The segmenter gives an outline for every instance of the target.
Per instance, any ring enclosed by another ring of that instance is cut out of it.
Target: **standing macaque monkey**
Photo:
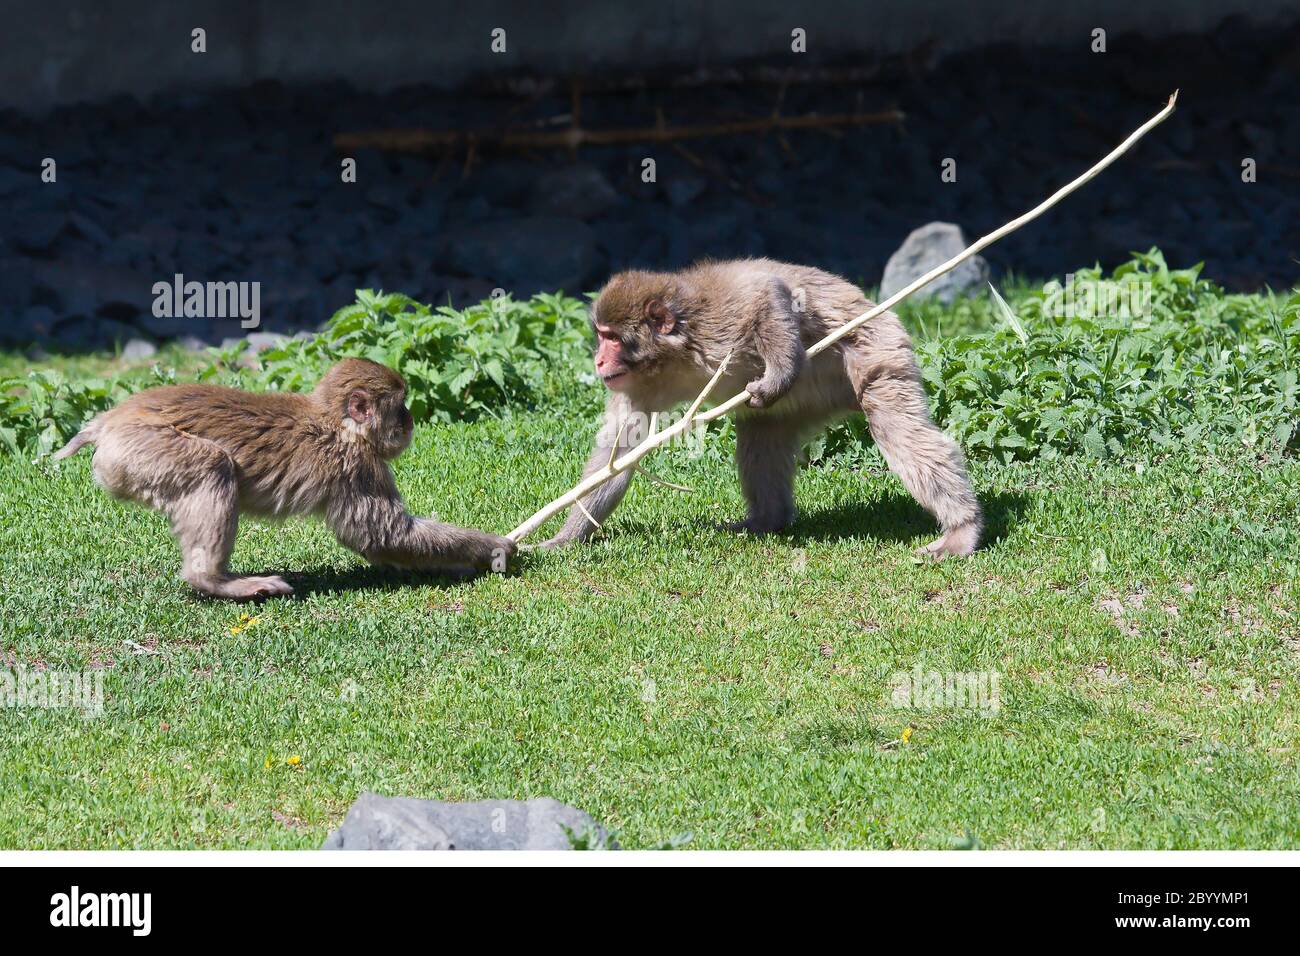
[[[272,517],[320,513],[342,544],[376,564],[435,571],[503,570],[516,545],[506,538],[407,514],[388,463],[406,449],[413,435],[413,419],[405,405],[406,385],[399,373],[369,360],[350,358],[333,365],[310,394],[248,392],[212,385],[179,385],[146,389],[92,420],[54,457],[67,458],[88,442],[96,446],[92,467],[97,481],[113,495],[152,507],[168,515],[183,555],[182,577],[199,592],[222,598],[245,599],[293,593],[280,576],[234,576],[226,573],[241,511]]]
[[[803,443],[832,418],[856,411],[865,412],[874,439],[890,467],[917,501],[939,521],[943,536],[921,550],[934,558],[969,555],[979,544],[982,517],[957,444],[932,423],[911,341],[895,314],[885,312],[810,360],[804,349],[871,307],[856,285],[817,269],[761,259],[701,263],[676,273],[628,271],[613,275],[592,306],[591,317],[597,339],[595,368],[609,390],[605,419],[585,471],[588,476],[637,443],[628,421],[696,397],[727,354],[733,355],[717,394],[751,393],[750,402],[736,412],[737,467],[749,514],[730,529],[764,534],[786,527],[795,517],[793,490],[797,455]],[[620,502],[634,473],[629,469],[593,491],[571,510],[562,528],[546,547],[586,538]]]

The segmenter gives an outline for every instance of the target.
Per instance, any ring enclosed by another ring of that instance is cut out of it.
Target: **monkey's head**
[[[614,391],[635,393],[667,369],[687,360],[688,337],[679,278],[670,274],[627,270],[612,276],[591,307],[590,315],[597,341],[595,368],[607,387]]]
[[[384,460],[395,458],[407,448],[413,435],[413,419],[405,404],[406,384],[401,375],[386,366],[365,359],[349,358],[336,363],[323,377],[313,393],[332,419],[336,418],[342,428],[363,434]]]

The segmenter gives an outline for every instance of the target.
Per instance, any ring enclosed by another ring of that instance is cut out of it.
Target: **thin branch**
[[[685,416],[686,421],[693,420],[701,405],[709,396],[725,372],[733,353],[729,351],[723,359],[707,384],[689,408]]]
[[[602,527],[599,521],[594,518],[580,500],[576,500],[575,504],[591,524],[598,529]]]
[[[1175,109],[1177,94],[1175,90],[1163,109],[1141,126],[1100,161],[1031,210],[981,238],[961,252],[928,272],[869,310],[834,330],[807,350],[807,356],[812,357],[829,348],[870,320],[882,314],[935,279],[951,270],[989,245],[1038,217],[1106,169],[1154,127],[1165,120]],[[706,412],[697,414],[698,410],[720,378],[726,364],[726,359],[691,406],[686,416],[665,431],[653,435],[606,467],[585,478],[574,488],[541,509],[510,533],[509,537],[517,543],[548,520],[621,472],[630,468],[652,451],[676,437],[696,422],[706,422],[720,417],[750,400],[749,392],[743,391]]]
[[[575,124],[559,130],[436,130],[421,128],[397,128],[341,133],[334,136],[334,146],[341,152],[370,149],[419,154],[463,146],[473,149],[486,145],[509,149],[576,149],[584,145],[610,145],[664,142],[785,130],[856,126],[901,122],[905,117],[901,111],[891,110],[864,113],[808,114],[793,116],[771,116],[700,125],[674,126],[658,123],[654,126],[604,129],[586,129]]]
[[[604,94],[663,89],[687,89],[716,86],[803,85],[864,85],[874,80],[882,73],[882,63],[877,61],[864,66],[797,69],[767,64],[740,67],[732,66],[715,67],[701,66],[687,73],[680,69],[618,74],[603,74],[584,78],[584,87],[589,93]],[[487,92],[536,98],[554,93],[565,78],[558,76],[535,76],[511,74],[496,74],[485,79],[483,87]]]
[[[635,467],[636,471],[644,475],[652,481],[674,490],[690,494],[694,494],[694,489],[689,487],[671,482],[659,476],[652,472],[643,465],[637,464]]]
[[[612,468],[628,422],[625,421],[620,423],[617,435],[611,449],[607,467]]]

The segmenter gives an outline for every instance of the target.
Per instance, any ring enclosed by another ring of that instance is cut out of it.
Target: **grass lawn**
[[[741,539],[710,527],[741,512],[725,430],[698,459],[674,450],[657,457],[656,471],[697,490],[686,496],[640,480],[593,546],[526,558],[512,574],[458,583],[370,571],[315,522],[244,523],[233,563],[237,571],[285,573],[298,595],[249,608],[195,598],[179,581],[177,553],[162,516],[112,502],[91,483],[88,453],[60,466],[0,458],[0,667],[104,668],[106,705],[98,719],[68,709],[0,708],[0,848],[316,848],[361,790],[452,800],[552,796],[591,812],[629,848],[653,847],[689,832],[693,848],[985,848],[1279,848],[1300,846],[1300,630],[1297,573],[1300,465],[1170,459],[1145,468],[1079,459],[973,468],[991,523],[991,544],[968,561],[916,565],[911,550],[936,534],[930,521],[880,465],[810,467],[798,479],[802,517],[787,535]],[[587,415],[548,412],[421,428],[397,475],[413,510],[504,532],[574,481],[594,425]],[[891,674],[914,670],[998,673],[1001,709],[897,709],[891,699]]]

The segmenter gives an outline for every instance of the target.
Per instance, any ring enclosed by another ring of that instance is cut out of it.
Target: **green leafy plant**
[[[1056,282],[1018,296],[1017,308],[984,297],[982,305],[994,327],[986,331],[923,339],[917,350],[936,420],[962,443],[968,455],[1003,460],[1082,454],[1095,457],[1146,457],[1182,446],[1245,450],[1267,458],[1282,455],[1294,438],[1297,420],[1297,357],[1300,353],[1300,292],[1283,301],[1271,295],[1231,295],[1200,275],[1200,266],[1172,271],[1154,248],[1117,268],[1107,277],[1099,267],[1076,272],[1069,286]],[[809,451],[811,459],[862,452],[871,439],[857,421],[834,432]]]
[[[1181,447],[1243,451],[1269,461],[1294,448],[1300,401],[1300,295],[1232,295],[1200,275],[1200,266],[1172,270],[1154,248],[1106,274],[1097,266],[1036,289],[1019,280],[1004,284],[1008,297],[985,294],[944,306],[930,301],[904,303],[899,315],[917,335],[917,350],[936,420],[960,441],[968,455],[1004,461],[1073,455],[1147,458]],[[402,294],[363,291],[316,335],[287,341],[248,360],[245,344],[219,353],[200,377],[256,389],[308,390],[331,363],[348,355],[368,357],[398,369],[408,380],[410,406],[417,421],[471,420],[544,405],[588,420],[604,396],[590,370],[583,301],[558,295],[538,295],[525,302],[502,296],[461,310],[423,305]],[[72,380],[51,370],[0,381],[0,446],[11,452],[49,452],[71,436],[89,417],[136,389],[174,378],[155,366],[149,377]],[[855,415],[808,446],[809,460],[851,463],[875,455],[863,418]],[[705,454],[725,455],[711,439]]]
[[[258,355],[253,370],[238,370],[244,343],[223,353],[204,377],[214,378],[230,372],[247,387],[286,390],[308,390],[330,365],[344,356],[365,357],[397,369],[408,381],[408,403],[416,421],[474,419],[510,405],[525,405],[537,399],[547,368],[585,348],[584,307],[580,301],[559,295],[540,294],[523,303],[508,297],[493,298],[461,310],[423,305],[402,294],[358,290],[356,302],[337,311],[320,334],[304,339],[291,339]]]
[[[174,382],[174,373],[155,365],[140,386],[117,379],[94,378],[72,381],[58,370],[48,369],[30,372],[26,377],[12,377],[0,380],[0,444],[11,454],[30,453],[44,455],[58,449],[92,417],[126,397],[134,388]]]

